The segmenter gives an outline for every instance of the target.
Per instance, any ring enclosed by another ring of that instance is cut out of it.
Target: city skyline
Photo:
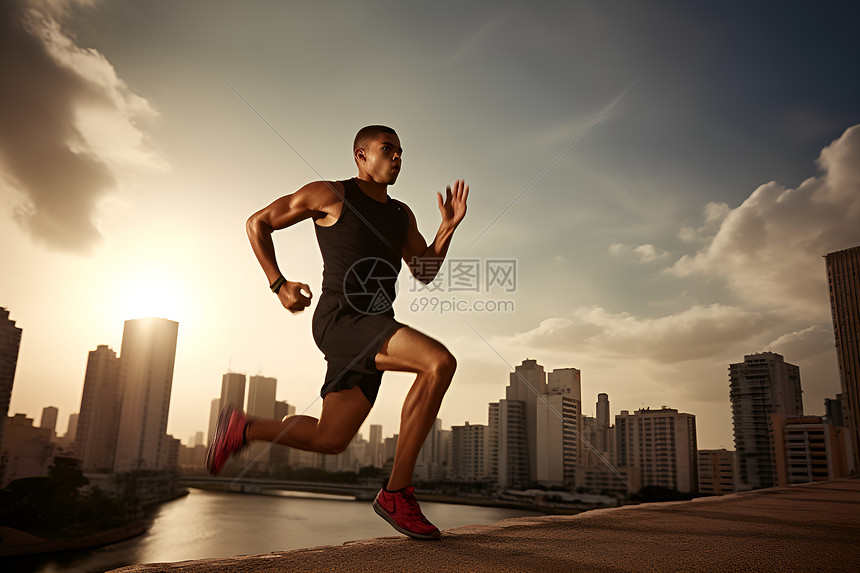
[[[11,88],[0,94],[0,138],[0,301],[23,332],[10,410],[36,418],[45,405],[59,407],[59,432],[80,402],[88,352],[103,344],[118,351],[124,320],[155,316],[180,323],[168,433],[184,438],[208,427],[211,402],[227,369],[277,378],[277,398],[316,416],[325,363],[310,334],[310,310],[294,316],[278,306],[247,244],[242,223],[256,209],[316,178],[339,179],[355,174],[348,146],[360,126],[381,122],[397,128],[405,150],[403,171],[391,194],[411,205],[423,235],[431,238],[439,221],[434,194],[460,176],[471,186],[469,213],[454,239],[448,256],[457,261],[515,260],[515,287],[509,291],[482,281],[480,292],[417,289],[403,272],[395,308],[399,319],[445,343],[458,359],[458,371],[439,416],[451,425],[485,422],[486,404],[499,398],[509,373],[525,357],[535,358],[548,367],[581,369],[583,396],[607,393],[624,409],[671,407],[696,414],[700,448],[733,448],[726,367],[753,352],[777,351],[802,370],[807,411],[823,415],[823,400],[840,393],[823,255],[860,245],[860,107],[859,55],[852,42],[856,6],[703,6],[668,1],[642,5],[488,3],[440,6],[348,5],[333,13],[321,6],[189,1],[176,3],[12,0],[0,4],[0,53],[9,55],[0,71]],[[318,301],[321,264],[309,223],[274,237],[287,278],[308,283]],[[411,375],[387,374],[368,423],[395,429]],[[513,311],[441,312],[431,301],[514,302]],[[364,68],[377,58],[390,62],[384,93]]]

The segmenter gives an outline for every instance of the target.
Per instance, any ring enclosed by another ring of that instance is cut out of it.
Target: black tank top
[[[408,227],[408,215],[401,203],[388,196],[385,202],[376,201],[362,191],[354,179],[341,181],[344,191],[344,201],[341,213],[337,221],[329,227],[315,225],[315,232],[324,263],[322,289],[323,295],[330,294],[345,295],[353,305],[360,307],[366,303],[366,310],[374,313],[387,311],[381,305],[387,301],[389,308],[396,295],[396,278],[401,268],[402,251]]]

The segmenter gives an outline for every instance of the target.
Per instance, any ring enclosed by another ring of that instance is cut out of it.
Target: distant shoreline
[[[5,526],[0,526],[0,557],[12,557],[73,550],[89,549],[115,543],[141,535],[148,529],[148,523],[143,520],[124,526],[79,537],[50,539],[30,534],[17,529]]]
[[[583,512],[607,507],[602,505],[573,508],[559,507],[504,500],[487,497],[416,492],[416,498],[420,501],[434,502],[455,505],[465,505],[527,511],[548,515],[575,515]],[[276,496],[268,491],[294,491],[287,488],[264,488],[259,491],[240,491],[232,490],[210,484],[193,484],[186,481],[185,486],[201,490],[233,493],[241,495],[263,495]],[[298,491],[295,493],[308,493]],[[342,498],[348,499],[347,495]]]

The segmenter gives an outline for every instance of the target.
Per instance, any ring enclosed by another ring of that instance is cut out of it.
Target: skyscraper
[[[535,447],[536,453],[536,481],[546,485],[561,485],[575,483],[575,467],[580,463],[582,443],[580,437],[582,433],[581,400],[581,382],[580,371],[574,368],[565,368],[552,370],[548,375],[547,392],[536,401],[536,412],[537,434]]]
[[[616,416],[617,464],[623,467],[638,467],[641,472],[641,486],[660,486],[687,493],[694,493],[698,490],[697,453],[697,444],[695,416],[664,406],[660,410],[640,409],[633,414],[623,411]]]
[[[525,359],[509,376],[509,384],[506,389],[506,402],[519,401],[524,403],[523,412],[525,416],[525,440],[528,480],[537,481],[537,410],[536,405],[540,400],[539,396],[546,394],[547,388],[546,374],[543,366],[538,364],[535,359]],[[510,415],[505,417],[517,424],[521,423]],[[509,462],[514,458],[508,458]],[[504,432],[504,425],[501,430]]]
[[[22,333],[21,328],[15,326],[15,321],[9,319],[9,311],[4,307],[0,307],[0,447],[2,447],[3,435],[3,429],[7,415],[15,374]]]
[[[504,399],[495,404],[490,404],[490,425],[489,434],[498,436],[498,447],[496,453],[496,460],[495,475],[498,485],[505,487],[514,486],[518,487],[531,482],[529,456],[527,426],[528,422],[527,411],[527,402],[520,400],[510,400]],[[497,423],[497,430],[492,426]]]
[[[374,424],[370,424],[369,445],[369,464],[374,467],[382,468],[384,460],[383,457],[383,429],[382,425]]]
[[[116,441],[119,424],[120,402],[119,360],[114,351],[104,344],[89,353],[77,425],[75,454],[81,460],[83,472],[110,472],[114,466],[116,451]]]
[[[251,417],[271,419],[275,419],[277,379],[258,375],[249,377],[247,408],[247,415]],[[249,445],[248,454],[249,460],[256,460],[261,464],[267,464],[269,460],[269,443],[257,441]]]
[[[777,485],[803,484],[811,482],[832,480],[849,475],[844,436],[844,427],[831,425],[824,422],[821,417],[813,416],[786,417],[779,414],[771,414],[771,442],[774,454],[774,462]]]
[[[852,451],[849,458],[855,472],[860,468],[860,246],[827,254],[825,258],[830,294],[832,316],[842,390],[846,398],[848,418],[845,422],[850,439]]]
[[[213,441],[220,409],[220,398],[213,398],[210,403],[210,412],[207,437],[207,447]]]
[[[733,426],[737,468],[735,489],[739,491],[750,489],[766,488],[776,485],[775,467],[770,443],[769,432],[770,415],[775,413],[790,417],[802,415],[803,411],[799,368],[795,365],[785,362],[783,356],[769,351],[745,356],[743,363],[731,364],[729,368],[730,384],[730,400],[732,404]]]
[[[120,360],[121,404],[114,471],[119,472],[142,470],[163,470],[169,468],[171,454],[174,448],[173,440],[168,441],[166,433],[179,323],[159,318],[144,318],[125,321]]]
[[[42,409],[42,412],[39,427],[44,429],[46,428],[50,430],[52,438],[56,436],[56,426],[59,409],[53,406],[47,406]]]
[[[699,493],[707,495],[723,495],[734,491],[734,456],[735,452],[723,449],[698,450]]]
[[[244,409],[245,391],[245,383],[246,379],[245,374],[229,372],[222,376],[222,383],[220,401],[220,409],[230,406],[240,410]]]
[[[452,426],[452,478],[456,481],[466,481],[470,482],[488,479],[489,460],[487,447],[488,439],[488,426],[482,425],[471,425],[467,422],[462,426]]]

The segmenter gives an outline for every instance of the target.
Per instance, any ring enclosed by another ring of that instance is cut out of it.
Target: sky
[[[468,213],[453,238],[448,258],[483,270],[466,288],[448,268],[429,291],[419,289],[403,269],[395,309],[399,320],[443,342],[459,360],[457,373],[439,414],[444,426],[487,422],[488,403],[502,398],[512,368],[530,358],[547,369],[575,367],[582,371],[583,412],[594,415],[597,393],[608,392],[613,412],[667,406],[696,415],[699,448],[733,447],[727,369],[747,354],[773,350],[800,367],[806,413],[823,415],[823,400],[840,392],[823,255],[860,244],[860,8],[849,3],[525,2],[302,2],[8,0],[0,6],[0,300],[23,333],[10,411],[37,418],[45,405],[60,408],[59,433],[79,407],[88,352],[105,343],[119,352],[124,320],[155,315],[180,322],[168,431],[185,442],[208,425],[209,406],[228,370],[278,378],[277,397],[314,416],[326,363],[309,334],[312,308],[296,316],[280,307],[249,247],[243,223],[254,211],[316,179],[346,179],[356,174],[350,146],[356,130],[376,122],[396,128],[404,148],[403,171],[389,194],[409,204],[428,243],[441,222],[435,194],[460,177],[470,184]],[[274,235],[283,275],[320,292],[322,263],[309,220]],[[412,376],[388,372],[368,422],[393,435]],[[492,282],[486,268],[495,260],[514,261],[515,285]]]

